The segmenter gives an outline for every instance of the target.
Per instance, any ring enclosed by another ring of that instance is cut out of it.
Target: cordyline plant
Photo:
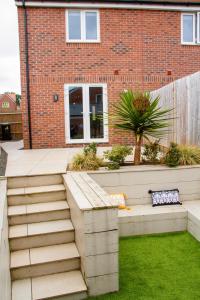
[[[129,131],[133,133],[135,140],[135,147],[134,164],[136,165],[140,164],[141,156],[141,148],[143,139],[149,140],[149,137],[157,138],[161,138],[168,132],[169,124],[169,120],[172,119],[169,114],[172,109],[163,109],[159,107],[159,103],[160,97],[152,98],[149,92],[135,92],[131,90],[120,93],[120,102],[114,106],[115,110],[112,120],[113,125],[117,128],[123,130]]]

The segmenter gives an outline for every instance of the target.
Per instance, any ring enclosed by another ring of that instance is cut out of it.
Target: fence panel
[[[169,132],[166,136],[162,141],[162,145],[168,146],[171,141],[181,144],[189,144],[200,145],[200,71],[189,76],[182,78],[167,85],[159,89],[152,92],[152,97],[160,95],[160,103],[162,107],[169,108],[173,108],[171,115],[174,119],[172,120]]]

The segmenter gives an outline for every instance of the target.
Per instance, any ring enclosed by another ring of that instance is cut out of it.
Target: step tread
[[[8,215],[9,217],[13,216],[26,215],[32,214],[49,212],[63,210],[69,209],[69,207],[66,200],[62,201],[46,202],[44,202],[33,204],[22,205],[10,206],[8,208]]]
[[[65,191],[65,188],[63,184],[59,184],[55,185],[41,186],[34,187],[16,188],[12,189],[8,189],[7,192],[7,196],[16,196],[30,194],[43,193],[52,192],[61,191]]]
[[[8,189],[21,188],[30,187],[41,186],[54,185],[63,183],[62,174],[50,174],[48,175],[38,175],[22,176],[12,177],[8,177],[7,183]]]
[[[77,271],[73,271],[55,274],[36,277],[31,279],[19,280],[13,281],[12,286],[12,300],[37,300],[50,299],[54,297],[58,297],[65,296],[73,294],[82,293],[87,291],[87,288],[83,279],[81,272],[76,270]]]
[[[75,244],[76,243],[68,243],[66,244],[62,244],[49,246],[34,248],[24,250],[20,250],[11,252],[11,261],[10,265],[11,269],[40,264],[59,261],[72,259],[80,257],[79,253]]]
[[[68,231],[72,231],[75,229],[74,228],[71,221],[67,219],[65,220],[60,220],[43,222],[26,224],[18,225],[14,225],[9,227],[9,238],[15,238],[31,236],[38,235],[53,233],[58,232]]]

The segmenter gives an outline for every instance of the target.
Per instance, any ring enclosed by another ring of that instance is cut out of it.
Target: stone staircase
[[[87,289],[80,270],[80,257],[74,239],[74,228],[70,218],[70,210],[66,198],[65,188],[63,184],[61,175],[36,176],[8,178],[8,189],[7,193],[8,203],[9,237],[9,241],[11,254],[10,265],[10,269],[12,281],[12,300],[42,300],[46,299],[63,300],[77,300],[87,298]]]

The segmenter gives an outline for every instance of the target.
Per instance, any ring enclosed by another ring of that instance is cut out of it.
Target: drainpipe
[[[25,45],[25,55],[26,73],[26,90],[27,100],[28,118],[29,137],[29,146],[31,150],[32,148],[32,134],[31,119],[31,115],[30,96],[30,79],[29,60],[29,44],[28,37],[27,18],[27,12],[25,2],[25,0],[22,0],[22,2],[24,10],[24,23]]]

